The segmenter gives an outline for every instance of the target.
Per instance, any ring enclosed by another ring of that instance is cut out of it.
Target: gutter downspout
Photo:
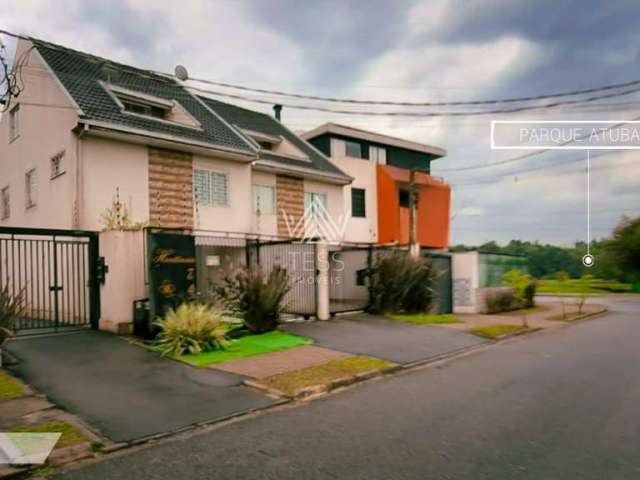
[[[86,124],[82,124],[82,127],[77,131],[76,140],[76,157],[75,180],[75,195],[73,209],[73,228],[79,229],[81,224],[81,215],[82,217],[81,206],[83,203],[83,196],[84,198],[82,175],[83,171],[82,158],[82,139],[85,133],[90,127]]]

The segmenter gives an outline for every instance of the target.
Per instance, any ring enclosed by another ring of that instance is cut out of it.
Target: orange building
[[[430,175],[431,162],[446,155],[446,151],[441,148],[337,124],[327,123],[303,135],[306,139],[346,173],[354,178],[353,183],[345,188],[351,192],[346,195],[351,204],[351,218],[345,241],[404,245],[409,243],[411,175],[414,171],[413,189],[416,193],[416,238],[422,248],[445,249],[449,246],[451,188],[443,180]]]

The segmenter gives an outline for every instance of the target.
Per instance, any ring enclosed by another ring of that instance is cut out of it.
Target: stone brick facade
[[[288,217],[293,217],[293,226],[295,226],[304,213],[304,184],[302,179],[280,175],[276,175],[276,199],[278,235],[288,237],[289,233],[283,213],[285,211]]]
[[[187,153],[154,148],[148,148],[149,170],[149,213],[151,225],[170,228],[179,228],[192,229],[194,224],[193,203],[193,162],[191,153]]]

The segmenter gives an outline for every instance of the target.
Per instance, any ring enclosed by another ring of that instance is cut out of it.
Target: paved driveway
[[[274,401],[260,393],[240,385],[241,377],[225,372],[208,369],[197,369],[160,356],[134,345],[121,338],[103,332],[83,331],[78,333],[16,340],[9,343],[8,350],[21,361],[11,369],[60,406],[83,418],[113,441],[127,441],[165,432],[177,430],[197,423],[225,417],[243,411],[266,406]]]
[[[454,331],[437,325],[417,325],[390,320],[380,316],[363,315],[325,321],[291,323],[284,326],[285,330],[312,338],[321,346],[353,354],[368,355],[386,359],[403,364],[408,364],[429,359],[482,343],[483,339],[464,332]]]

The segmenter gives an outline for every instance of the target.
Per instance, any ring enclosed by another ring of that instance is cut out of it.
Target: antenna
[[[174,73],[177,78],[182,81],[186,81],[189,77],[187,69],[182,65],[177,65],[174,70]]]

